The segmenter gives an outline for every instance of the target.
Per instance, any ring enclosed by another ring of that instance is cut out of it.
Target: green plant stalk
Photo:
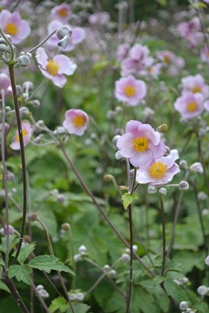
[[[123,236],[122,236],[113,224],[102,208],[99,204],[90,190],[86,185],[76,168],[74,164],[68,155],[64,147],[63,143],[60,142],[61,149],[66,159],[70,165],[80,183],[83,188],[90,197],[92,200],[92,201],[99,210],[101,214],[106,221],[119,238],[124,244],[126,246],[130,249],[130,246]],[[146,266],[138,255],[135,252],[133,253],[136,258],[151,277],[155,277],[155,274]]]
[[[50,253],[53,256],[55,256],[51,242],[48,232],[44,224],[38,216],[37,216],[36,220],[40,223],[43,229],[46,236],[47,241]],[[75,313],[70,300],[69,297],[67,290],[62,277],[59,271],[57,271],[58,276],[63,289],[65,294],[66,299],[68,302],[70,306],[72,312]]]
[[[162,227],[162,243],[163,253],[162,257],[163,257],[162,261],[162,265],[161,274],[163,277],[166,263],[166,244],[165,227],[165,222],[164,205],[163,198],[162,194],[159,194],[160,204],[161,217]]]
[[[6,245],[5,264],[5,268],[6,272],[8,270],[9,256],[9,210],[8,195],[7,176],[6,160],[5,153],[6,149],[5,130],[6,112],[5,111],[5,95],[4,90],[1,90],[2,106],[2,126],[1,151],[2,163],[3,177],[5,196],[5,200],[6,220],[6,225],[4,226],[5,230],[6,240]]]
[[[31,281],[31,285],[32,289],[36,295],[39,301],[44,309],[46,313],[50,313],[50,311],[49,311],[47,306],[46,305],[44,301],[37,290],[32,280]]]
[[[133,284],[133,235],[132,218],[132,210],[131,203],[128,207],[129,221],[130,242],[130,260],[129,277],[129,288],[128,292],[126,306],[126,313],[129,313],[130,311],[130,307],[132,294]]]
[[[18,132],[20,143],[20,151],[22,167],[23,190],[23,197],[22,218],[22,222],[20,234],[20,239],[17,248],[15,256],[12,262],[12,264],[16,263],[18,256],[20,252],[23,240],[26,219],[27,203],[27,180],[26,167],[25,154],[23,138],[22,132],[22,128],[20,114],[18,105],[18,101],[16,87],[14,72],[14,63],[10,64],[9,65],[9,71],[11,84],[13,95],[13,99],[16,117],[17,122]]]

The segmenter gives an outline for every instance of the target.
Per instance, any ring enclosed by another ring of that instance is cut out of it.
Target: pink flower
[[[109,23],[110,17],[109,13],[105,12],[98,12],[100,13],[95,13],[91,15],[90,15],[89,19],[89,23],[92,25],[103,25],[107,23],[108,21]]]
[[[6,236],[8,230],[8,234],[10,235],[13,235],[15,232],[15,230],[13,226],[9,225],[8,224],[8,228],[6,225],[0,229],[0,233],[2,236]]]
[[[209,100],[206,100],[204,103],[204,107],[208,112],[209,110]]]
[[[177,150],[171,150],[170,154],[168,156],[162,157],[153,161],[150,165],[144,168],[141,168],[137,169],[136,177],[136,181],[140,184],[145,184],[149,183],[152,185],[163,185],[169,183],[173,178],[173,176],[180,172],[179,166],[174,162],[179,158]]]
[[[186,92],[191,92],[195,94],[196,93],[202,93],[206,98],[209,94],[209,88],[205,83],[205,81],[202,75],[198,74],[194,76],[189,75],[181,80],[183,89],[183,93]]]
[[[72,34],[69,43],[65,49],[62,50],[67,52],[70,51],[72,51],[75,47],[75,46],[84,40],[85,36],[85,31],[83,28],[79,27],[71,27],[70,25],[66,24],[66,26],[70,26],[68,27],[72,30]],[[61,22],[57,20],[53,20],[48,26],[48,32],[49,34],[55,30],[63,26],[62,22]],[[56,34],[52,35],[46,43],[48,47],[53,48],[57,46],[59,41],[59,40]]]
[[[66,3],[62,3],[62,4],[55,7],[51,10],[50,16],[52,20],[58,20],[64,23],[68,22],[70,18],[71,12],[69,5]]]
[[[22,20],[18,12],[11,13],[7,10],[3,10],[0,14],[0,28],[1,26],[3,32],[10,35],[12,39],[12,43],[14,44],[18,44],[19,43],[26,38],[27,38],[30,33],[30,27],[28,22],[24,20]]]
[[[160,133],[155,131],[149,124],[142,124],[141,122],[134,120],[130,120],[126,125],[126,133],[119,138],[117,142],[117,146],[121,155],[126,158],[128,158],[131,164],[135,167],[144,167],[150,165],[154,160],[163,156],[166,150],[166,146],[160,137]]]
[[[89,119],[87,114],[83,111],[79,109],[71,109],[65,112],[65,119],[63,123],[64,128],[66,129],[69,134],[73,134],[78,136],[82,136],[87,128]]]
[[[174,108],[181,114],[184,119],[190,119],[195,117],[199,115],[203,112],[203,101],[204,99],[202,94],[198,93],[194,94],[192,93],[188,93],[176,99],[175,103],[174,104]]]
[[[209,64],[209,50],[207,46],[205,46],[201,51],[201,52],[200,56],[202,61],[208,64]]]
[[[118,47],[116,56],[118,61],[120,62],[121,61],[128,55],[128,52],[130,48],[130,45],[126,43],[119,45]]]
[[[128,57],[122,60],[121,66],[122,70],[121,72],[122,76],[125,76],[131,74],[140,75],[140,72],[145,68],[151,64],[153,60],[152,58],[148,57],[149,51],[149,49],[145,46],[143,46],[139,44],[135,44],[129,51],[129,53]]]
[[[36,52],[36,59],[39,65],[39,67],[43,75],[49,79],[57,86],[61,88],[64,86],[67,81],[67,80],[64,75],[72,75],[75,71],[77,67],[77,65],[70,60],[71,59],[64,55],[57,55],[52,58],[54,59],[48,59],[48,57],[44,49],[45,48],[38,48]]]
[[[143,80],[136,80],[133,75],[128,75],[130,76],[120,78],[119,80],[115,82],[115,97],[120,101],[122,101],[132,106],[139,104],[140,100],[146,96],[146,86]]]
[[[157,56],[162,63],[164,67],[166,67],[168,70],[169,74],[176,76],[179,72],[179,69],[183,68],[185,64],[185,63],[183,59],[184,58],[178,57],[175,55],[176,54],[170,51],[159,51],[158,53],[157,51]]]
[[[9,97],[12,93],[12,91],[10,83],[10,79],[9,78],[6,74],[2,73],[1,75],[0,73],[0,100],[2,97],[2,89],[4,92],[4,96],[5,98]]]
[[[26,120],[22,121],[22,131],[24,147],[27,146],[34,131],[34,127]],[[16,150],[20,150],[20,139],[17,130],[15,137],[14,136],[13,141],[10,145],[11,149]]]

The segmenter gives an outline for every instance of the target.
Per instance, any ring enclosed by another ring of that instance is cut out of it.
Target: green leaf
[[[169,279],[164,282],[164,287],[168,296],[170,296],[175,299],[178,303],[181,301],[180,292],[179,286],[176,283],[172,282],[174,281]]]
[[[27,265],[11,265],[9,268],[8,273],[8,277],[10,278],[15,277],[18,281],[22,281],[29,285],[30,285],[30,273],[32,272],[31,268]]]
[[[10,291],[6,285],[6,284],[1,281],[0,282],[0,290],[3,290],[9,293],[10,293]]]
[[[53,270],[62,271],[67,272],[73,275],[75,275],[73,271],[70,268],[60,261],[59,260],[59,259],[54,256],[48,255],[42,255],[34,258],[27,264],[32,267],[40,270],[44,270],[45,272],[50,273],[52,269]]]
[[[0,260],[0,266],[4,266],[4,264],[5,264],[3,259],[1,257]]]
[[[69,303],[62,297],[57,297],[59,298],[54,299],[51,304],[49,308],[49,312],[52,313],[56,312],[59,308],[59,312],[64,313],[62,312],[66,312],[67,308],[69,307]]]
[[[21,248],[18,258],[19,263],[24,263],[24,262],[27,258],[33,251],[35,248],[35,243],[31,243],[33,244],[25,245],[25,246]]]
[[[138,195],[135,193],[132,194],[126,193],[124,195],[123,193],[122,199],[124,208],[127,209],[128,206],[132,203],[134,199],[138,199]]]
[[[87,305],[82,303],[75,303],[77,304],[73,304],[73,307],[74,313],[85,313],[89,311],[90,308],[91,307]],[[70,313],[73,311],[70,309],[66,311],[68,312],[66,313]]]
[[[10,236],[9,237],[9,253],[19,241],[19,239],[16,235],[12,235]],[[6,237],[3,237],[1,241],[0,247],[0,251],[2,251],[2,252],[6,253]]]

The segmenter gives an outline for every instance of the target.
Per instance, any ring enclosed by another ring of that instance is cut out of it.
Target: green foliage
[[[126,193],[124,195],[123,193],[122,199],[124,208],[127,209],[129,205],[133,202],[133,200],[138,198],[138,195],[135,193],[132,194]]]
[[[21,281],[29,285],[30,285],[30,275],[32,272],[32,270],[30,266],[25,264],[26,265],[11,265],[9,268],[8,273],[8,277],[11,278],[15,277],[19,282]]]

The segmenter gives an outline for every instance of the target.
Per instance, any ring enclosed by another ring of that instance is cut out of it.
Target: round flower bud
[[[208,197],[206,193],[204,192],[199,192],[198,195],[198,199],[201,200],[207,200],[207,196]]]
[[[189,185],[187,181],[182,181],[180,182],[178,187],[180,188],[178,189],[184,191],[189,189]]]
[[[36,213],[32,213],[28,218],[32,221],[36,221],[38,219],[38,215]]]
[[[157,131],[164,133],[166,133],[168,131],[168,127],[167,124],[164,124],[160,125],[157,129]]]
[[[187,162],[186,160],[180,160],[179,164],[180,168],[185,169],[189,168],[188,167]]]
[[[69,298],[72,302],[73,301],[77,299],[77,295],[73,293],[69,296]]]
[[[33,100],[32,103],[32,105],[35,107],[39,107],[40,105],[40,101],[36,99],[37,100]]]
[[[39,120],[36,124],[36,127],[39,128],[44,128],[45,126],[44,121],[43,120]]]
[[[13,235],[15,231],[16,230],[12,227],[14,226],[8,225],[8,227],[5,225],[4,227],[0,229],[0,231],[1,235],[5,236],[7,233],[8,230],[8,235]]]
[[[80,254],[76,254],[75,256],[74,254],[73,260],[74,258],[74,262],[79,262],[77,261],[81,260],[81,255]]]
[[[24,117],[28,115],[29,111],[27,107],[24,107],[20,108],[20,113],[21,117]]]
[[[18,59],[18,63],[20,66],[27,67],[30,63],[30,58],[26,55],[20,55]]]
[[[154,186],[150,185],[148,187],[148,192],[149,194],[153,194],[157,192],[157,190]]]
[[[49,297],[49,293],[44,289],[42,289],[38,291],[39,295],[43,298],[48,298]]]
[[[44,289],[43,285],[39,284],[38,286],[37,284],[36,290],[38,291],[42,289]]]
[[[12,42],[12,38],[9,34],[5,34],[5,38],[6,37],[8,41]]]
[[[200,162],[196,162],[192,164],[189,169],[193,172],[197,173],[201,173],[199,174],[203,173],[203,168],[201,163]]]
[[[115,277],[116,273],[117,272],[113,269],[111,270],[110,270],[109,274],[111,277]]]
[[[61,126],[57,127],[57,134],[60,135],[67,133],[66,132],[65,128]]]
[[[27,81],[23,83],[23,88],[29,90],[33,90],[34,86],[32,82],[28,81]]]
[[[77,293],[77,300],[82,301],[84,298],[84,294],[82,293]]]
[[[7,46],[4,44],[0,44],[0,53],[3,53],[7,51]]]
[[[182,301],[179,306],[181,310],[186,310],[188,307],[188,302],[186,301]]]
[[[112,140],[112,141],[116,146],[118,139],[122,136],[119,135],[115,135]]]
[[[109,174],[107,174],[103,176],[104,181],[107,182],[111,182],[113,178],[113,176]]]
[[[83,245],[81,245],[78,249],[78,251],[82,254],[87,252],[87,248]]]
[[[69,26],[65,25],[63,25],[63,26],[57,29],[56,34],[57,38],[60,40],[62,40],[66,35],[71,36],[72,34],[72,30]]]
[[[202,285],[198,287],[197,291],[199,295],[204,296],[208,293],[208,288],[206,286]]]
[[[64,203],[65,199],[64,195],[60,194],[57,196],[57,201],[60,203]]]
[[[105,266],[103,267],[105,271],[108,271],[110,268],[110,266],[106,264],[107,265],[103,265]]]
[[[18,96],[22,95],[23,91],[21,86],[20,85],[16,85],[16,91]]]
[[[70,225],[67,223],[65,223],[61,225],[61,228],[66,231],[70,229]]]
[[[26,53],[26,54],[29,58],[30,60],[32,58],[32,54],[29,52]]]
[[[120,161],[124,160],[124,158],[121,154],[120,151],[117,151],[115,154],[115,156],[116,160]]]
[[[130,255],[126,253],[122,254],[122,257],[121,257],[124,262],[129,262],[130,260]]]
[[[159,193],[163,195],[166,195],[167,193],[167,189],[162,187],[162,188],[159,189]]]

